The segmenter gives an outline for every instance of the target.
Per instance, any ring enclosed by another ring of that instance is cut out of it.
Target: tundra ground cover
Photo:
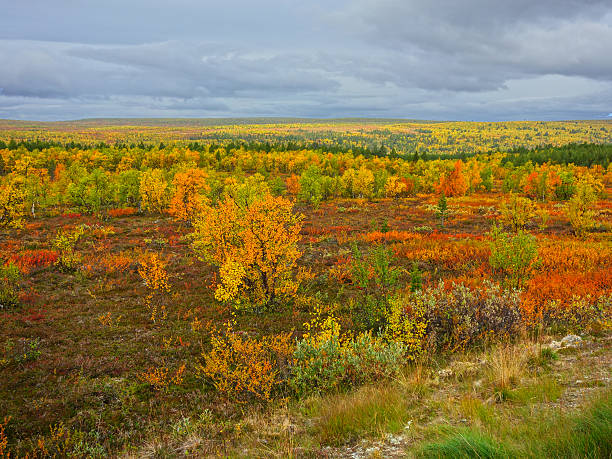
[[[141,454],[147,444],[160,455],[228,454],[250,438],[279,407],[326,420],[311,434],[294,437],[293,454],[323,454],[323,448],[353,442],[372,433],[367,416],[383,416],[375,428],[395,431],[412,419],[413,406],[433,389],[429,375],[445,361],[511,344],[527,348],[526,341],[539,345],[560,334],[579,333],[605,341],[612,325],[611,165],[605,152],[596,164],[510,162],[503,152],[463,159],[429,159],[314,149],[255,149],[229,144],[115,145],[18,145],[7,138],[3,149],[0,206],[4,206],[1,244],[0,323],[0,447],[16,456]],[[515,372],[532,383],[508,382],[489,395],[502,394],[500,403],[520,397],[547,372],[526,364]],[[398,380],[419,396],[398,408]],[[580,135],[602,136],[610,124],[578,126]],[[531,128],[560,136],[571,124]],[[295,126],[263,126],[252,130],[291,133]],[[338,411],[320,406],[318,397],[337,401]],[[329,124],[334,135],[353,135],[350,130]],[[423,448],[423,455],[449,446],[443,443]],[[90,134],[77,133],[72,139],[86,142]],[[104,140],[120,138],[109,127]],[[444,218],[440,218],[441,195],[445,198]],[[353,404],[363,410],[362,416],[350,411]],[[460,392],[462,376],[451,384]],[[468,134],[474,125],[460,126]],[[282,448],[267,453],[284,455]]]

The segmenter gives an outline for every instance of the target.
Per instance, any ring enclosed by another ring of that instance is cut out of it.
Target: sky
[[[612,0],[223,0],[0,0],[0,119],[67,120],[94,117],[241,117],[264,116],[331,118],[336,117],[368,117],[498,121],[509,120],[612,119]]]

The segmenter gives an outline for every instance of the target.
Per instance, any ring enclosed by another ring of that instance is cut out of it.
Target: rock
[[[450,367],[453,374],[460,378],[474,375],[478,372],[482,365],[480,362],[458,361],[452,362]]]
[[[576,335],[571,334],[566,336],[560,341],[554,341],[554,340],[549,343],[547,347],[551,349],[556,351],[561,349],[570,348],[577,348],[582,346],[583,342],[582,338]]]
[[[449,367],[438,371],[437,374],[441,379],[448,378],[454,376],[458,378],[462,378],[467,376],[471,376],[477,374],[480,369],[483,365],[483,362],[453,361],[449,366]]]
[[[582,338],[576,335],[567,335],[562,339],[560,343],[561,347],[566,348],[574,348],[581,347],[583,343],[583,342]]]
[[[447,378],[452,376],[453,374],[452,370],[448,368],[440,370],[437,373],[439,377],[443,378]]]

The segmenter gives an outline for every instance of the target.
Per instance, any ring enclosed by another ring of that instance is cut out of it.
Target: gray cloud
[[[193,0],[136,0],[128,3],[118,1],[26,0],[5,6],[0,23],[0,118],[61,119],[94,116],[383,116],[444,119],[531,119],[608,118],[612,96],[612,60],[606,58],[612,45],[612,4],[607,0],[496,0],[369,0],[335,2],[333,8],[320,0],[305,4],[296,0],[228,0],[221,5]]]

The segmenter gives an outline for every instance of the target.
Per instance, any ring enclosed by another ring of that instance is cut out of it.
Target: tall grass
[[[316,436],[322,444],[330,444],[337,445],[354,441],[359,438],[379,436],[386,432],[397,432],[402,430],[410,419],[410,411],[407,403],[406,394],[393,385],[384,387],[372,386],[365,386],[352,393],[325,397],[319,400],[317,412],[318,420],[315,426]]]

